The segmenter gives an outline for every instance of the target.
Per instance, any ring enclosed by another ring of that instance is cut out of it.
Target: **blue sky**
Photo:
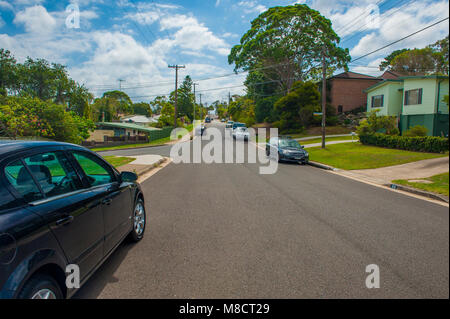
[[[237,94],[243,93],[244,74],[214,78],[232,73],[233,67],[227,64],[227,56],[232,46],[238,43],[241,37],[250,28],[250,22],[262,12],[273,6],[305,3],[319,11],[333,22],[334,28],[343,40],[342,46],[350,48],[352,57],[356,58],[407,35],[449,15],[449,0],[302,0],[298,1],[228,0],[150,1],[128,0],[111,1],[101,0],[56,1],[42,0],[0,0],[0,47],[11,50],[20,62],[27,57],[40,58],[67,65],[71,77],[87,86],[98,96],[106,90],[119,88],[118,79],[123,79],[123,89],[136,101],[149,101],[156,95],[164,95],[173,90],[174,75],[168,64],[184,64],[187,68],[180,71],[180,78],[188,74],[199,83],[198,90],[202,93],[204,101],[226,100],[228,93]],[[356,72],[378,75],[377,67],[381,59],[395,49],[422,47],[446,36],[449,26],[448,21],[378,53],[356,62],[350,69]],[[66,21],[69,14],[65,9],[72,3],[76,3],[80,10],[80,28],[67,28]],[[378,9],[380,14],[379,20],[373,18]]]

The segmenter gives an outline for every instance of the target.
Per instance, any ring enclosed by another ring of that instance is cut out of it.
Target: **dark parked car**
[[[205,123],[211,123],[211,118],[207,117],[206,116]]]
[[[289,137],[274,137],[269,140],[266,146],[266,156],[275,156],[280,162],[282,161],[297,162],[306,165],[309,161],[309,155],[307,151],[295,140]]]
[[[126,237],[137,243],[143,238],[146,224],[146,216],[144,198],[135,173],[124,172],[120,174],[115,168],[96,154],[80,146],[54,142],[0,142],[0,298],[50,299],[69,298],[75,293],[76,289],[68,289],[65,283],[67,265],[77,265],[80,270],[80,282],[82,286],[95,271]]]

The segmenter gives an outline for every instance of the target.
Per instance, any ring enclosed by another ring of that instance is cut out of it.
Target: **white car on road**
[[[237,140],[243,140],[248,141],[250,138],[250,134],[248,130],[248,128],[244,127],[237,127],[233,132],[233,138]]]

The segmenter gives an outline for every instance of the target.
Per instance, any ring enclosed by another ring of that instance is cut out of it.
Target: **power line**
[[[338,30],[337,29],[336,33],[340,33],[342,32],[350,29],[350,27],[354,26],[360,19],[368,16],[364,16],[364,13],[369,12],[369,13],[372,11],[367,11],[370,9],[366,9],[357,19],[352,21],[348,23]],[[385,0],[379,0],[375,5],[376,6]],[[381,5],[380,6],[380,7],[390,1],[391,0],[386,0],[386,1],[386,2]]]
[[[382,17],[379,22],[380,23],[385,21],[393,15],[404,8],[405,7],[417,1],[418,0],[409,0],[409,1],[401,6],[395,10],[394,10],[387,15]],[[356,37],[361,33],[368,30],[368,25],[369,27],[370,22],[369,22],[364,25],[358,30],[355,30],[356,33],[354,34],[350,37],[349,38],[345,37],[342,39],[344,39],[341,43],[341,44],[355,38]],[[391,9],[393,8],[392,6]]]
[[[426,30],[443,22],[449,19],[449,17],[447,17],[430,25],[422,29],[410,34],[409,35],[402,38],[393,42],[378,49],[368,53],[355,59],[351,61],[351,63],[357,61],[366,57],[372,54],[380,51],[386,48],[404,40],[417,34]]]

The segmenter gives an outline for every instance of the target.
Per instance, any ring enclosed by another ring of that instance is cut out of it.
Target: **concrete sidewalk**
[[[375,169],[359,170],[345,171],[347,170],[335,170],[334,173],[354,179],[366,182],[388,187],[399,190],[443,201],[449,203],[449,197],[447,196],[431,193],[426,191],[400,185],[392,184],[392,181],[397,180],[406,180],[427,178],[433,176],[449,172],[449,157],[444,157],[442,158],[432,159],[399,165]]]
[[[357,170],[352,171],[353,174],[357,174],[371,178],[374,178],[382,181],[385,183],[389,183],[394,180],[405,179],[419,179],[426,178],[444,173],[449,172],[449,157],[438,158],[426,160],[394,166],[375,169]]]
[[[149,172],[149,171],[163,163],[167,159],[159,155],[144,155],[140,156],[128,156],[131,158],[136,158],[136,160],[130,163],[120,167],[117,169],[121,172],[125,171],[134,172],[139,176],[141,176]]]

